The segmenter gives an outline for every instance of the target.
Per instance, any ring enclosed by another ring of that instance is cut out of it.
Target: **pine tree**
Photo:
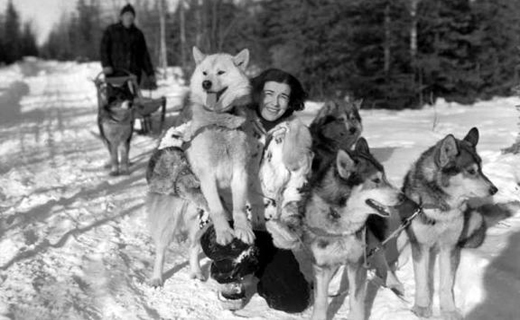
[[[434,97],[443,96],[449,101],[455,101],[463,103],[472,103],[478,96],[479,89],[482,85],[477,68],[477,47],[480,40],[477,30],[477,24],[470,5],[470,0],[423,0],[419,3],[418,10],[419,21],[418,26],[418,67],[421,73],[421,83]]]
[[[25,22],[23,28],[21,38],[21,52],[22,56],[37,56],[38,54],[38,49],[36,41],[36,37],[32,28],[32,27],[31,23],[27,22]]]
[[[514,83],[518,76],[515,72],[520,62],[519,56],[520,52],[517,47],[520,45],[520,2],[513,0],[477,0],[472,5],[476,19],[479,23],[478,27],[478,31],[480,35],[480,41],[478,47],[478,59],[477,70],[482,81],[480,92],[483,98],[489,98],[495,95],[507,95],[511,93],[510,89],[519,83]]]
[[[3,40],[4,52],[4,56],[5,62],[9,64],[21,59],[20,44],[21,37],[20,30],[20,20],[19,15],[16,9],[13,4],[12,0],[10,0],[8,3],[6,12],[2,38]]]

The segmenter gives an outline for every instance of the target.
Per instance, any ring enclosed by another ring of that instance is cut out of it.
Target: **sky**
[[[54,24],[58,22],[64,10],[71,11],[76,5],[76,0],[13,0],[14,5],[21,16],[22,21],[26,21],[33,20],[33,29],[37,35],[39,44],[43,43],[51,30]],[[4,13],[7,6],[8,0],[0,0],[0,12]]]

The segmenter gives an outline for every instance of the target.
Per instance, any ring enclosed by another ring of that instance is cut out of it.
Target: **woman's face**
[[[262,100],[260,106],[260,113],[262,117],[266,120],[273,121],[277,120],[284,115],[288,107],[291,90],[290,86],[288,84],[271,81],[269,81],[264,84],[264,87],[262,93]]]

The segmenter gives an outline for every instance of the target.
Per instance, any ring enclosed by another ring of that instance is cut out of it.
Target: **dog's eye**
[[[217,75],[221,75],[225,74],[225,71],[219,71],[218,70]]]
[[[338,118],[336,121],[340,123],[342,123],[346,122],[346,119],[342,118]]]
[[[207,76],[207,72],[205,71],[204,71],[201,73],[205,76]]]
[[[477,173],[475,169],[473,168],[471,168],[467,170],[468,174],[473,175],[475,175]]]
[[[372,180],[375,184],[377,184],[381,183],[381,179],[380,178],[376,178]]]

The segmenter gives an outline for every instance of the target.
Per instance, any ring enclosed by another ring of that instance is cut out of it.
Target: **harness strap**
[[[368,268],[367,260],[373,255],[383,249],[384,249],[385,245],[391,240],[399,236],[399,234],[411,224],[412,220],[416,217],[421,213],[424,214],[423,209],[422,207],[419,207],[415,212],[401,223],[400,226],[385,239],[379,244],[374,248],[373,248],[367,253],[365,249],[365,255],[364,259],[365,263],[365,267]],[[366,236],[365,238],[365,248],[366,246]]]
[[[205,131],[211,129],[223,129],[231,131],[237,130],[240,131],[244,131],[244,129],[242,126],[235,129],[233,129],[220,125],[216,124],[212,124],[210,125],[202,126],[196,130],[190,139],[190,141],[186,141],[182,144],[181,148],[184,152],[185,151],[191,146],[191,142],[199,135]]]

